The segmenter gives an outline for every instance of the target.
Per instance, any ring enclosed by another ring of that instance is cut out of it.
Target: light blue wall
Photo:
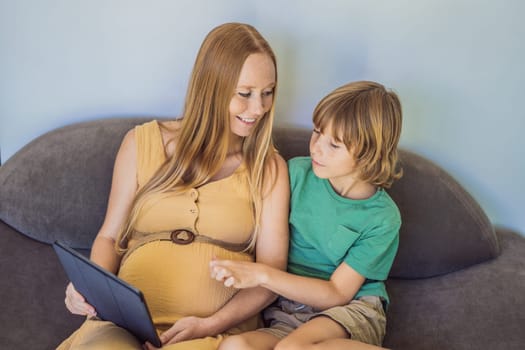
[[[404,108],[404,124],[402,146],[427,156],[451,173],[481,204],[493,222],[525,233],[525,173],[524,148],[525,113],[521,102],[525,83],[525,25],[522,19],[525,12],[525,2],[518,0],[490,1],[425,0],[421,1],[267,0],[262,2],[233,0],[226,1],[110,0],[0,0],[0,149],[3,163],[25,144],[40,134],[65,124],[110,116],[144,115],[171,116],[180,113],[187,82],[196,52],[206,33],[214,26],[227,21],[248,22],[257,27],[273,46],[279,59],[280,88],[276,113],[280,123],[309,126],[311,113],[317,101],[332,89],[348,81],[362,79],[377,80],[394,89],[401,97]]]

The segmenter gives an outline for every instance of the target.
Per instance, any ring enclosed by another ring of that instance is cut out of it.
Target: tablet
[[[103,320],[110,321],[132,333],[141,343],[148,341],[157,347],[161,347],[161,343],[153,323],[142,292],[106,270],[97,265],[87,258],[64,244],[57,241],[52,245],[68,277],[78,292],[84,296],[87,302],[95,308],[98,317]]]

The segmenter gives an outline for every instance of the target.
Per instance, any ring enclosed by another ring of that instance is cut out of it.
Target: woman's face
[[[242,137],[249,136],[256,126],[270,109],[272,107],[274,90],[276,82],[276,74],[273,62],[268,55],[260,53],[256,53],[248,56],[244,64],[240,73],[239,79],[229,106],[231,130],[233,134]]]

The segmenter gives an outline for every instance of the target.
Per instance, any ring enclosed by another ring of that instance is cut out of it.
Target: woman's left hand
[[[163,346],[197,338],[202,338],[215,335],[211,330],[206,318],[203,318],[190,316],[179,319],[173,326],[160,335],[160,339],[163,345]],[[143,346],[148,350],[158,349],[148,342]]]

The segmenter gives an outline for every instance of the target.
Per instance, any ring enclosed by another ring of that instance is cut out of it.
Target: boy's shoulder
[[[288,160],[288,166],[290,170],[294,169],[303,169],[307,170],[307,169],[311,168],[311,158],[308,156],[298,156],[300,157],[295,157]]]
[[[295,157],[288,160],[288,170],[292,186],[298,183],[302,183],[305,179],[311,177],[312,169],[311,157],[302,156],[300,157]]]

